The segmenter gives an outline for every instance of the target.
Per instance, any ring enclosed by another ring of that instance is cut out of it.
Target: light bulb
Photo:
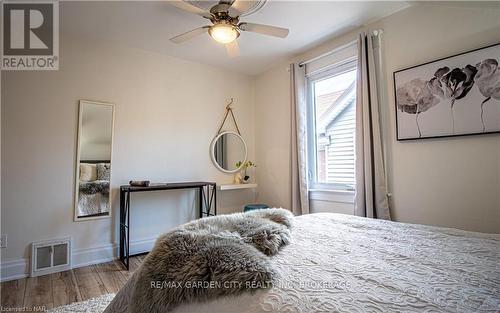
[[[239,31],[232,25],[224,23],[219,23],[221,24],[216,24],[212,26],[209,30],[209,33],[212,38],[218,42],[224,44],[230,43],[239,37]]]

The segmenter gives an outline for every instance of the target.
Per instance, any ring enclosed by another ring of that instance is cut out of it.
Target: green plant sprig
[[[245,162],[239,161],[236,163],[236,167],[239,168],[243,169],[247,169],[251,167],[257,167],[257,165],[251,161],[249,160]]]

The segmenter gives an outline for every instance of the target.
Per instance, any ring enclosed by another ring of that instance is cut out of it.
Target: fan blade
[[[235,39],[234,41],[225,45],[227,53],[232,58],[240,56],[240,49],[237,41]]]
[[[213,16],[208,12],[195,6],[181,0],[177,0],[175,1],[167,1],[167,3],[178,8],[187,12],[195,14],[209,19]]]
[[[170,38],[170,42],[171,41],[178,44],[186,41],[193,38],[194,37],[204,33],[211,27],[209,26],[203,26],[184,33],[174,37]]]
[[[250,23],[241,23],[237,26],[243,31],[246,31],[258,33],[271,36],[283,38],[287,37],[289,33],[289,29],[272,26],[260,24]]]
[[[257,1],[241,0],[235,0],[231,5],[231,6],[228,11],[229,11],[229,15],[233,17],[237,17],[245,13],[255,5]]]

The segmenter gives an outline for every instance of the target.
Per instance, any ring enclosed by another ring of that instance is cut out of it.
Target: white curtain
[[[358,41],[358,65],[356,111],[356,181],[355,214],[360,216],[390,220],[390,214],[387,193],[386,177],[380,123],[380,104],[379,89],[381,85],[380,76],[381,70],[380,57],[380,39],[381,33],[360,33]],[[388,105],[386,102],[381,105]]]
[[[309,209],[308,186],[307,171],[307,154],[306,131],[307,126],[306,111],[306,90],[305,67],[301,67],[297,64],[290,64],[291,100],[291,205],[292,212],[296,215],[309,214]]]

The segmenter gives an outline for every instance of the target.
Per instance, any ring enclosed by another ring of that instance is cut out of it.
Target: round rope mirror
[[[238,162],[245,163],[247,159],[247,146],[242,136],[236,132],[232,131],[225,131],[218,134],[213,140],[211,144],[210,151],[212,161],[217,168],[223,172],[228,173],[234,173],[240,170],[241,166],[237,167],[236,165]]]

